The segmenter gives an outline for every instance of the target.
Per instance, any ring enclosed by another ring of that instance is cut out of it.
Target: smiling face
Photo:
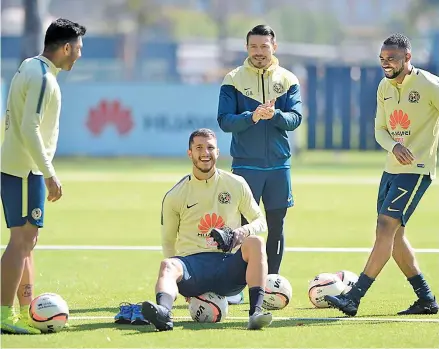
[[[403,48],[399,48],[394,45],[383,45],[381,49],[380,58],[381,65],[385,75],[389,79],[396,79],[401,76],[403,72],[408,70],[408,66],[411,56],[410,52]]]
[[[249,58],[253,66],[259,69],[267,68],[271,63],[273,55],[277,47],[277,43],[273,42],[273,37],[269,35],[250,35],[248,38],[247,49]]]
[[[202,136],[195,136],[192,142],[188,151],[188,157],[192,160],[193,164],[193,171],[195,176],[199,179],[207,179],[212,176],[216,169],[216,162],[219,155],[219,150],[217,146],[217,141],[215,137],[209,136],[208,137]]]

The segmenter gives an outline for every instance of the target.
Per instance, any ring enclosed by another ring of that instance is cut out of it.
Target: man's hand
[[[249,236],[249,232],[247,228],[241,227],[234,230],[233,229],[233,234],[232,249],[236,247],[237,246],[241,245],[245,238]]]
[[[270,101],[269,101],[264,104],[259,105],[253,113],[252,119],[256,124],[259,120],[264,119],[262,120],[267,120],[271,119],[274,115],[275,108],[274,110],[275,99],[274,99]]]
[[[261,119],[268,120],[273,118],[275,110],[274,106],[275,102],[275,99],[274,99],[272,100],[271,100],[262,105],[263,109]]]
[[[414,156],[409,149],[402,145],[403,144],[397,143],[394,147],[392,151],[399,163],[403,165],[408,165],[412,164],[413,160],[415,159]]]
[[[62,195],[62,187],[60,182],[56,176],[52,176],[54,177],[47,178],[45,179],[45,183],[48,191],[48,195],[47,200],[53,202],[54,202],[60,199]]]

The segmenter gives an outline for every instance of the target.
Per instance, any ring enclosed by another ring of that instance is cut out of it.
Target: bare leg
[[[22,278],[27,257],[29,256],[34,246],[38,232],[38,228],[27,222],[24,226],[11,228],[11,237],[6,249],[1,259],[1,306],[13,306],[14,299],[19,287],[20,281]]]
[[[395,261],[400,269],[404,274],[408,278],[421,274],[414,252],[408,240],[405,236],[405,230],[402,225],[397,231],[394,240],[394,246],[392,255]]]
[[[32,250],[30,254],[25,260],[25,262],[22,277],[18,288],[17,295],[20,307],[20,313],[23,319],[27,319],[28,315],[29,306],[33,298],[34,282],[34,262],[33,253]]]
[[[379,274],[392,255],[394,240],[396,232],[401,225],[400,220],[380,214],[377,221],[376,236],[375,244],[364,269],[363,273],[369,277],[375,279]]]
[[[266,282],[266,278],[268,271],[267,258],[265,246],[263,239],[257,236],[250,236],[244,240],[241,248],[242,252],[243,260],[248,263],[246,275],[246,280],[249,288],[256,287],[260,287],[265,289]]]
[[[166,293],[170,295],[175,299],[178,294],[178,289],[177,284],[181,279],[183,275],[183,269],[181,264],[178,260],[170,258],[162,261],[160,266],[158,279],[155,288],[156,293]]]

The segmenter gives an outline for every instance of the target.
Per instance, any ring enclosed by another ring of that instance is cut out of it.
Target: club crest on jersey
[[[36,208],[32,210],[31,215],[34,220],[37,220],[41,218],[42,214],[42,210],[40,208]]]
[[[273,89],[276,93],[280,94],[284,92],[284,88],[282,84],[278,82],[277,82],[273,84]]]
[[[408,100],[411,103],[418,103],[420,99],[420,95],[418,91],[412,91],[409,93]]]
[[[224,204],[230,204],[231,200],[231,194],[227,192],[222,192],[218,195],[218,199],[219,203]]]

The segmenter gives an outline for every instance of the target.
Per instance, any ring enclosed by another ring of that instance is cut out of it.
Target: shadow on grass
[[[113,307],[106,307],[90,308],[70,309],[70,315],[75,314],[84,314],[96,312],[110,312],[115,314],[119,312],[119,307],[117,306]]]
[[[374,325],[387,323],[387,321],[344,321],[340,319],[303,319],[297,320],[293,319],[289,320],[274,320],[268,329],[273,328],[303,327],[316,326],[328,326],[341,325],[345,326]],[[68,332],[74,332],[89,331],[105,329],[115,329],[119,331],[126,331],[126,335],[135,335],[145,333],[154,333],[158,332],[153,325],[138,326],[130,325],[124,325],[107,322],[96,322],[76,325],[72,322]],[[197,331],[217,329],[247,330],[247,320],[237,321],[226,321],[218,323],[200,323],[192,321],[182,320],[183,321],[176,320],[174,323],[174,329],[178,330],[182,329],[186,331]]]

